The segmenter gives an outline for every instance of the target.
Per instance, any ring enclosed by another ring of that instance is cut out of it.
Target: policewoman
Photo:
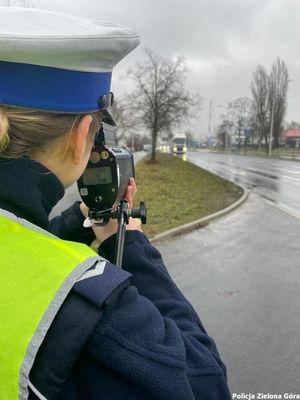
[[[49,223],[48,216],[54,206],[64,196],[64,190],[76,181],[84,171],[92,149],[94,137],[100,126],[100,110],[109,106],[112,67],[139,44],[138,35],[129,28],[43,10],[1,7],[0,12],[0,270],[0,400],[29,399],[112,399],[225,400],[230,398],[226,380],[226,371],[213,341],[207,334],[194,310],[175,285],[168,273],[160,255],[143,234],[138,220],[131,220],[126,235],[122,270],[112,264],[116,227],[114,221],[94,232],[82,227],[87,210],[83,204],[76,203]],[[125,196],[131,207],[135,191],[135,182],[131,179]],[[101,244],[97,253],[88,246],[96,235]]]

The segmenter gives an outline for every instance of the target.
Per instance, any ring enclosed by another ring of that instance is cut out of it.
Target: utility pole
[[[227,149],[227,127],[224,132],[224,150],[226,153]],[[226,110],[226,118],[228,121],[229,107],[227,103],[227,107],[223,106],[218,104],[217,107],[221,108]]]
[[[211,129],[212,113],[212,99],[210,99],[209,106],[209,121],[208,128],[209,138],[211,135]]]

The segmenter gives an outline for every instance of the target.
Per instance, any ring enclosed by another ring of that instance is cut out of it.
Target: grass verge
[[[169,229],[188,223],[218,211],[228,206],[237,200],[243,193],[242,189],[235,185],[201,168],[179,158],[168,154],[158,154],[158,164],[147,164],[148,158],[143,159],[136,165],[136,179],[138,188],[138,192],[136,198],[136,205],[140,201],[145,201],[148,209],[148,220],[143,229],[150,238]]]

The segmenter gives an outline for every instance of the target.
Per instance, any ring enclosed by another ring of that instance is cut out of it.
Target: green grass
[[[220,210],[228,206],[238,199],[243,193],[241,189],[235,185],[219,177],[177,157],[167,154],[158,154],[158,164],[147,164],[148,158],[143,159],[137,164],[136,171],[136,178],[138,190],[136,198],[136,205],[140,201],[145,201],[148,209],[148,217],[147,224],[143,229],[148,236],[152,237],[167,230],[203,217]]]

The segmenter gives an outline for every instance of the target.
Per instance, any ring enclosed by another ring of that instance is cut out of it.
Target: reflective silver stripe
[[[82,275],[77,281],[77,282],[93,277],[103,274],[105,268],[106,262],[105,260],[101,260],[99,261],[98,261],[95,267],[91,270],[89,270]]]
[[[24,219],[18,217],[12,213],[6,210],[0,208],[0,216],[3,216],[10,219],[11,220],[19,223],[23,226],[27,227],[35,231],[46,234],[46,235],[57,238],[58,237],[45,230],[35,225]]]
[[[35,387],[36,386],[32,386],[34,385],[29,381],[28,385],[30,388],[40,400],[47,400],[47,398],[42,395]]]
[[[86,260],[77,267],[67,278],[59,289],[43,316],[43,317],[29,345],[22,365],[20,371],[20,387],[19,398],[22,400],[27,400],[28,396],[29,374],[34,362],[37,352],[45,337],[55,317],[73,286],[82,275],[97,262],[101,260],[100,256],[96,256]]]
[[[21,400],[27,400],[29,394],[28,387],[34,388],[33,387],[29,380],[29,374],[34,362],[37,352],[45,337],[55,317],[64,301],[74,285],[80,278],[87,279],[87,271],[97,263],[99,265],[90,273],[97,272],[93,275],[98,275],[103,272],[106,264],[106,260],[99,256],[96,255],[89,258],[77,266],[62,284],[51,303],[49,305],[29,345],[20,370],[19,385],[20,385],[19,398]],[[61,240],[48,232],[25,220],[17,217],[13,214],[0,208],[0,215],[8,218],[22,225],[31,229],[48,235],[54,237],[58,240]],[[36,393],[40,399],[46,399],[40,394]]]

